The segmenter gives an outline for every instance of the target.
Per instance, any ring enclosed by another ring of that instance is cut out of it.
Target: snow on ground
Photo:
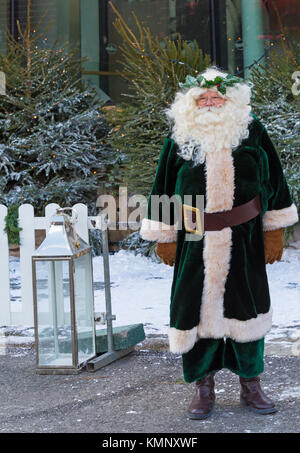
[[[173,268],[162,263],[158,264],[147,258],[121,249],[118,253],[110,256],[110,275],[111,285],[112,311],[116,316],[116,321],[115,325],[123,325],[139,323],[143,323],[145,327],[145,332],[153,334],[166,334],[167,330],[169,310],[169,303],[172,279]],[[97,257],[94,261],[94,275],[95,281],[103,281],[103,272],[102,257]],[[104,293],[99,291],[95,293],[95,307],[96,311],[105,311],[105,305]]]
[[[110,269],[112,312],[117,317],[112,326],[118,326],[139,323],[143,323],[146,335],[157,335],[166,334],[169,320],[169,306],[173,269],[162,263],[156,263],[147,258],[128,251],[122,250],[109,256]],[[273,311],[273,328],[266,338],[267,341],[284,341],[300,343],[300,250],[289,248],[284,251],[281,261],[267,266],[267,270]],[[95,312],[105,312],[105,302],[103,264],[102,256],[93,258]],[[13,311],[19,311],[21,305],[19,259],[11,258],[11,298]],[[27,342],[34,337],[32,327],[19,326],[14,328],[0,327],[0,342],[10,340],[6,337],[12,335],[17,336],[11,342],[21,343],[21,339]]]

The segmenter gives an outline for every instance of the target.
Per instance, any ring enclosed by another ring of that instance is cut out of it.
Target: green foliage
[[[9,245],[20,245],[20,241],[19,232],[23,229],[19,227],[18,218],[18,210],[19,206],[17,205],[12,205],[8,207],[7,215],[4,220],[5,220],[5,226],[4,231],[8,236],[8,241]]]
[[[128,187],[128,192],[149,195],[155,172],[155,164],[160,152],[163,139],[169,132],[170,126],[164,111],[173,100],[175,92],[179,89],[179,83],[185,80],[186,74],[194,75],[204,70],[210,63],[210,55],[204,55],[196,41],[191,42],[183,41],[179,35],[177,42],[167,38],[161,39],[152,36],[149,29],[142,26],[133,13],[139,34],[137,38],[111,4],[118,17],[114,25],[123,38],[123,43],[120,48],[123,55],[121,75],[130,82],[129,87],[129,93],[123,95],[126,100],[114,108],[106,109],[105,116],[112,127],[105,141],[124,156],[120,169],[120,178]]]
[[[142,255],[151,258],[155,262],[159,263],[163,260],[156,254],[156,242],[143,240],[140,235],[139,231],[135,231],[125,238],[120,241],[119,245],[121,249],[129,250],[133,251],[135,255]]]
[[[275,145],[279,153],[284,170],[295,203],[299,209],[300,207],[300,95],[293,94],[292,89],[294,82],[292,78],[293,73],[300,69],[300,50],[299,43],[296,42],[285,33],[282,33],[281,46],[271,51],[266,59],[265,64],[254,68],[250,77],[250,81],[255,84],[252,90],[252,105],[256,114],[266,126]]]

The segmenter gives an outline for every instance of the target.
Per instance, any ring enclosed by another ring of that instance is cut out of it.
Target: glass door
[[[138,36],[138,30],[132,12],[136,15],[142,26],[149,27],[152,35],[157,36],[162,39],[166,37],[176,40],[179,32],[183,39],[192,41],[196,40],[204,52],[210,53],[211,48],[210,25],[210,0],[114,0],[113,4],[124,19],[131,30]],[[128,89],[128,82],[120,77],[118,73],[121,69],[120,61],[122,57],[119,47],[122,43],[122,39],[113,24],[117,16],[110,7],[106,7],[106,2],[103,0],[99,0],[100,10],[100,14],[106,14],[107,20],[103,19],[99,21],[103,24],[100,30],[100,46],[102,50],[100,53],[100,71],[104,70],[108,71],[108,75],[101,78],[100,85],[102,89],[107,91],[113,102],[117,102],[123,99],[120,93],[126,93]]]

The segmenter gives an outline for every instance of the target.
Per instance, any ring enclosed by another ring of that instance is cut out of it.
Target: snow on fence
[[[34,326],[33,301],[32,274],[32,266],[31,257],[35,249],[35,230],[39,229],[48,231],[50,226],[50,220],[52,216],[60,206],[53,202],[45,207],[45,217],[35,217],[33,205],[28,204],[24,204],[19,207],[19,227],[23,228],[20,232],[20,261],[21,283],[21,311],[12,311],[12,307],[10,295],[9,251],[9,248],[7,235],[4,231],[5,223],[4,219],[7,214],[7,207],[0,204],[0,292],[1,296],[0,309],[0,326],[4,325],[8,326],[13,325]],[[89,244],[89,239],[88,230],[98,228],[97,216],[88,216],[88,210],[86,205],[80,203],[72,206],[78,213],[78,220],[75,226],[76,232]],[[97,222],[93,225],[92,221]]]

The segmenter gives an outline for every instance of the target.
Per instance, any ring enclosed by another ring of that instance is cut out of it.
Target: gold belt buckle
[[[195,234],[203,235],[203,229],[201,221],[201,217],[200,210],[197,208],[189,205],[183,204],[183,213],[185,230],[188,232]],[[195,213],[196,217],[196,222],[193,221],[193,213]],[[196,224],[196,229],[192,227],[195,222]]]

